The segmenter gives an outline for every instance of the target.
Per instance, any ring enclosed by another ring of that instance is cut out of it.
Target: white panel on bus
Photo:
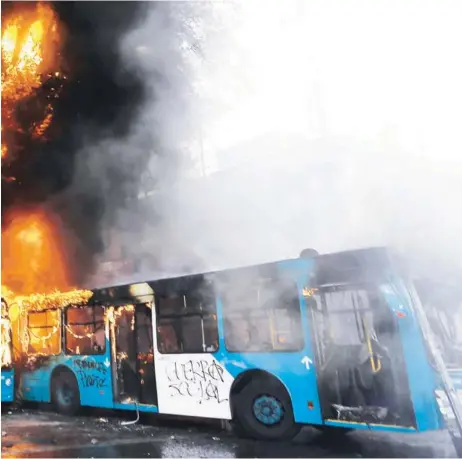
[[[233,376],[210,354],[162,354],[156,353],[155,362],[159,410],[160,413],[221,419],[231,419],[231,413],[229,399],[231,386],[233,382]]]

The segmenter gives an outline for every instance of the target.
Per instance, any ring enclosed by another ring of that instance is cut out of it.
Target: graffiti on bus
[[[185,362],[173,361],[166,369],[166,374],[168,379],[171,396],[186,397],[197,399],[198,403],[212,400],[221,403],[228,401],[220,392],[220,388],[224,386],[224,368],[215,361],[210,362],[202,359],[196,360],[191,359]]]
[[[76,373],[81,383],[85,388],[90,387],[102,388],[107,386],[107,373],[108,369],[103,362],[99,362],[92,360],[83,359],[79,359],[74,361],[74,365],[76,368]]]

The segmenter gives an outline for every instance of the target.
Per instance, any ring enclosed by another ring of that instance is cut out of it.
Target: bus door
[[[116,307],[114,311],[114,321],[113,338],[114,342],[113,353],[113,366],[115,386],[114,391],[116,401],[122,403],[131,403],[135,401],[142,404],[157,405],[157,396],[155,380],[152,326],[152,306],[148,303]]]
[[[167,414],[224,419],[231,419],[229,395],[233,379],[217,359],[218,343],[218,334],[216,300],[209,283],[204,281],[193,290],[164,294],[156,293],[156,340],[155,347],[156,381],[159,398],[159,412]]]
[[[406,366],[396,319],[379,290],[377,285],[363,285],[332,286],[319,288],[308,303],[309,313],[318,372],[318,389],[321,402],[322,416],[325,423],[332,421],[343,424],[354,424],[358,423],[415,427],[415,421],[406,371]]]

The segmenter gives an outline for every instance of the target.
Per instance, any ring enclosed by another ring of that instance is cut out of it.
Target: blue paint
[[[14,401],[14,369],[1,369],[1,403],[9,403]]]
[[[405,433],[415,433],[416,429],[410,427],[406,427],[389,425],[380,425],[361,423],[351,423],[339,421],[326,421],[324,425],[335,427],[345,428],[352,429],[378,431],[398,432]]]
[[[58,355],[50,357],[47,363],[32,371],[24,371],[21,375],[21,387],[24,398],[29,401],[43,402],[47,403],[51,402],[51,395],[50,391],[53,372],[61,368],[64,368],[71,371],[76,378],[78,384],[80,395],[80,401],[82,406],[109,408],[113,408],[112,377],[110,362],[110,348],[109,341],[106,339],[106,350],[104,354],[100,355],[83,356],[79,355],[65,355],[62,353]]]
[[[441,418],[434,392],[437,386],[436,372],[430,365],[423,335],[413,309],[410,295],[402,279],[392,279],[393,283],[381,286],[382,292],[390,308],[398,319],[399,331],[401,338],[412,402],[415,414],[417,430],[422,432],[442,428]]]
[[[282,404],[278,400],[273,397],[264,395],[266,396],[261,396],[254,400],[253,407],[253,413],[257,420],[266,425],[274,425],[279,423],[283,418],[284,412]]]
[[[135,411],[137,408],[135,404],[133,403],[114,403],[112,408],[115,409],[120,410]],[[158,409],[155,405],[138,404],[138,411],[142,412],[151,413],[158,413]]]
[[[316,362],[311,343],[310,320],[307,311],[307,306],[303,293],[303,288],[313,286],[312,278],[315,260],[311,259],[282,260],[274,265],[280,274],[295,281],[297,285],[300,306],[301,324],[304,334],[304,341],[301,350],[294,352],[237,353],[227,351],[224,339],[223,306],[220,298],[216,297],[217,315],[217,324],[219,332],[219,348],[213,355],[235,379],[247,371],[257,370],[266,372],[277,378],[286,389],[291,399],[295,422],[319,425],[324,424],[321,412],[316,373]],[[413,312],[411,298],[403,280],[392,272],[391,266],[388,266],[388,279],[379,286],[387,304],[398,319],[398,329],[402,341],[411,397],[414,408],[418,432],[443,428],[442,422],[434,394],[438,380],[428,360],[422,334]],[[50,385],[52,372],[60,366],[70,369],[76,377],[79,387],[82,405],[87,406],[129,410],[137,409],[134,403],[114,403],[113,382],[111,367],[110,344],[107,339],[105,354],[85,357],[61,355],[50,357],[49,362],[36,370],[23,374],[21,384],[24,396],[28,400],[50,402]],[[277,422],[281,409],[261,396],[253,405],[254,413],[261,422],[271,423]],[[327,421],[326,425],[349,428],[403,432],[415,431],[406,427]],[[149,405],[138,405],[138,410],[154,413],[158,411],[157,407]],[[270,414],[265,412],[265,402],[272,409]],[[458,374],[459,380],[462,387],[462,374]],[[307,366],[306,362],[308,358],[311,363]],[[159,397],[167,395],[159,393]]]
[[[277,378],[285,388],[291,399],[295,422],[310,424],[322,424],[321,408],[319,400],[317,385],[315,361],[311,345],[310,333],[305,301],[302,288],[307,286],[313,271],[314,263],[312,259],[296,259],[277,262],[277,268],[279,272],[296,281],[299,292],[299,299],[301,306],[301,318],[305,339],[303,347],[300,351],[292,352],[244,353],[229,352],[226,348],[224,337],[223,312],[223,306],[220,298],[217,298],[217,312],[219,335],[219,349],[213,355],[235,379],[244,372],[252,370],[262,370]],[[308,370],[302,362],[305,356],[313,362]],[[307,405],[312,402],[312,409]]]

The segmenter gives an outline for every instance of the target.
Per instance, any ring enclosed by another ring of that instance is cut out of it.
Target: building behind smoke
[[[114,283],[124,280],[152,278],[225,268],[297,256],[304,247],[313,247],[322,252],[390,244],[410,255],[426,259],[425,273],[433,272],[439,255],[422,243],[422,225],[413,212],[420,203],[412,199],[421,193],[422,182],[409,183],[410,170],[416,177],[423,172],[418,167],[405,164],[394,151],[378,152],[373,145],[356,144],[347,138],[309,140],[302,137],[269,135],[248,141],[216,153],[217,172],[198,178],[187,178],[155,187],[148,180],[142,184],[137,205],[119,215],[118,236],[107,242],[120,248],[105,251],[103,267]]]

